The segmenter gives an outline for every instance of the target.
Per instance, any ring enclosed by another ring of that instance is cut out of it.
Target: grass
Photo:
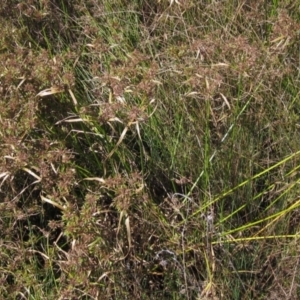
[[[0,296],[8,299],[299,299],[299,283],[299,161],[299,15],[297,6],[287,1],[237,1],[230,3],[211,1],[84,1],[34,0],[29,4],[25,1],[14,1],[1,5],[0,16],[3,26],[0,42],[0,88],[2,108],[0,114],[0,244]]]

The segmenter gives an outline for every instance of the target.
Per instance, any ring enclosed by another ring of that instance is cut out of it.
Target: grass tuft
[[[0,189],[0,294],[3,299],[238,299],[299,299],[299,284],[299,179],[299,48],[300,18],[298,6],[285,1],[236,1],[231,3],[216,1],[129,1],[119,0],[87,1],[34,0],[4,2],[0,9],[1,32],[0,41]]]

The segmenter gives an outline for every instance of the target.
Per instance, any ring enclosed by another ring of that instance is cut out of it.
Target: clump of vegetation
[[[0,128],[0,283],[0,295],[6,299],[299,299],[299,205],[298,191],[299,157],[299,61],[300,17],[297,5],[287,1],[197,1],[51,0],[11,1],[3,3],[0,9],[2,32],[0,39],[0,89],[1,99]]]

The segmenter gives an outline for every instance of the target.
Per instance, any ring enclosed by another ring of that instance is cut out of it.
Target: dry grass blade
[[[220,94],[228,108],[231,109],[231,107],[226,97],[221,93]]]
[[[0,174],[0,178],[3,178],[0,185],[0,191],[2,186],[3,185],[7,178],[9,178],[10,174],[9,172],[4,172]]]
[[[35,178],[38,180],[35,182],[40,182],[41,181],[41,177],[40,177],[32,171],[29,169],[25,167],[21,169],[23,170],[34,177]]]
[[[68,90],[68,91],[73,101],[74,106],[76,107],[78,104],[77,100],[73,93],[71,89]]]
[[[41,197],[40,195],[42,201],[50,204],[54,206],[55,207],[59,208],[61,211],[65,211],[65,207],[64,207],[61,205],[52,200],[45,197],[41,195]]]
[[[128,215],[126,219],[125,218],[125,223],[127,234],[128,243],[129,247],[129,251],[132,247],[131,236],[130,220],[129,216]]]
[[[115,152],[119,146],[122,142],[125,137],[126,134],[130,126],[136,122],[134,122],[130,121],[127,125],[122,132],[122,133],[116,145],[115,146],[108,155],[107,154],[106,160],[110,158]]]
[[[48,88],[39,92],[36,96],[37,97],[43,97],[51,95],[60,93],[64,92],[64,89],[58,87],[52,86],[54,87]]]
[[[84,122],[85,120],[81,118],[79,118],[75,116],[70,116],[72,117],[68,117],[55,123],[55,125],[57,125],[63,123],[71,123]]]
[[[4,181],[9,175],[9,172],[4,172],[0,174],[0,178],[4,177]]]
[[[105,180],[103,178],[95,177],[87,177],[89,178],[85,178],[82,180],[91,181],[97,181],[101,183],[105,183]]]
[[[21,79],[21,82],[18,84],[17,89],[20,89],[21,85],[22,86],[26,79],[25,76],[23,76],[17,79]]]

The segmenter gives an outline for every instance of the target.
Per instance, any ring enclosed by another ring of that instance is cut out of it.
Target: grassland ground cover
[[[300,229],[299,167],[300,163],[300,96],[300,9],[298,1],[264,1],[126,0],[3,0],[0,6],[0,261],[0,299],[213,299],[300,299],[299,247]]]

